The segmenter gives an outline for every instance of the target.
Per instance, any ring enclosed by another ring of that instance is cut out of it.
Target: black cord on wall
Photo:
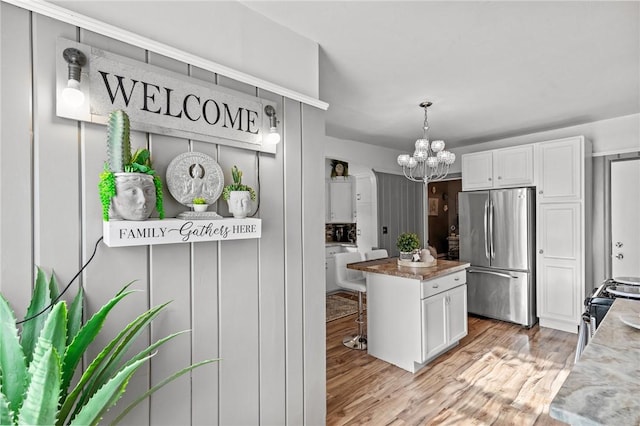
[[[17,325],[21,324],[36,318],[44,313],[57,303],[70,287],[71,285],[82,272],[91,262],[95,256],[97,252],[98,245],[103,239],[103,237],[100,237],[95,244],[93,252],[89,259],[69,282],[65,287],[61,293],[46,307],[39,312],[31,316],[15,323]]]

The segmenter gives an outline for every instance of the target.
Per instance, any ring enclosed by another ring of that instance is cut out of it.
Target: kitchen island
[[[549,416],[573,425],[640,425],[640,380],[640,330],[623,323],[620,315],[630,316],[632,321],[640,326],[640,301],[617,298],[586,347],[580,359],[575,365],[550,405]]]
[[[466,269],[470,263],[443,260],[439,260],[435,266],[423,268],[399,266],[395,257],[348,264],[347,268],[366,272],[367,300],[368,350],[369,354],[413,373],[424,367],[427,363],[456,345],[460,339],[467,335],[467,314]]]

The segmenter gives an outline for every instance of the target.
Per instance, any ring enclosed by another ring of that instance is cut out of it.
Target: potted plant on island
[[[251,201],[255,201],[256,197],[255,191],[250,187],[242,183],[242,177],[243,173],[234,165],[232,169],[232,173],[233,183],[224,187],[222,195],[223,199],[228,202],[229,210],[235,218],[245,218],[251,210]]]
[[[192,203],[193,210],[197,212],[203,212],[207,210],[208,206],[206,199],[201,197],[195,197],[197,198],[193,198]]]
[[[104,171],[100,174],[99,188],[104,222],[110,219],[139,220],[146,220],[156,207],[160,219],[164,219],[162,182],[152,166],[149,150],[145,149],[138,149],[132,155],[130,141],[130,123],[128,115],[123,110],[115,110],[110,113],[107,125],[107,160]]]
[[[140,315],[121,330],[92,360],[87,350],[98,335],[112,309],[122,300],[134,292],[126,286],[87,320],[83,322],[84,293],[81,286],[69,308],[61,296],[54,275],[48,282],[42,270],[38,269],[32,298],[23,321],[17,324],[15,315],[4,295],[0,294],[0,373],[2,379],[0,389],[0,425],[97,425],[107,410],[114,406],[125,391],[131,377],[162,345],[185,331],[175,333],[146,346],[134,356],[127,355],[127,351],[138,344],[136,340],[157,316],[167,307],[168,303],[154,307]],[[210,359],[189,366],[175,373],[140,395],[115,418],[112,424],[117,423],[134,407],[163,386],[195,368],[217,360]],[[84,358],[86,365],[82,372],[77,368]]]
[[[420,241],[417,235],[418,234],[405,232],[399,235],[396,244],[397,247],[400,252],[400,260],[411,261],[415,252],[420,248]]]

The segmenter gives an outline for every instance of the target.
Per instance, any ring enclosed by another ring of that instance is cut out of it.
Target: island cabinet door
[[[448,342],[447,335],[447,308],[448,292],[444,292],[424,299],[422,301],[422,362],[426,361],[447,347]]]
[[[462,285],[448,292],[448,305],[449,328],[448,339],[450,343],[458,341],[468,334],[467,307],[467,292],[466,285]]]

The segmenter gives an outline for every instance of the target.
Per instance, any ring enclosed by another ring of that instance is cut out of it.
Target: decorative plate
[[[625,324],[640,330],[640,315],[636,314],[620,314],[619,317],[621,321]]]
[[[636,299],[640,298],[640,286],[617,285],[619,286],[610,286],[606,288],[607,292],[615,295],[627,297]]]
[[[640,277],[615,277],[613,280],[622,284],[624,284],[640,286]]]
[[[220,196],[222,192],[224,184],[224,179],[221,167],[213,158],[203,153],[197,152],[187,152],[177,156],[172,160],[167,169],[166,176],[167,186],[170,193],[178,202],[186,206],[191,205],[195,197],[204,198],[207,204],[213,204]]]

